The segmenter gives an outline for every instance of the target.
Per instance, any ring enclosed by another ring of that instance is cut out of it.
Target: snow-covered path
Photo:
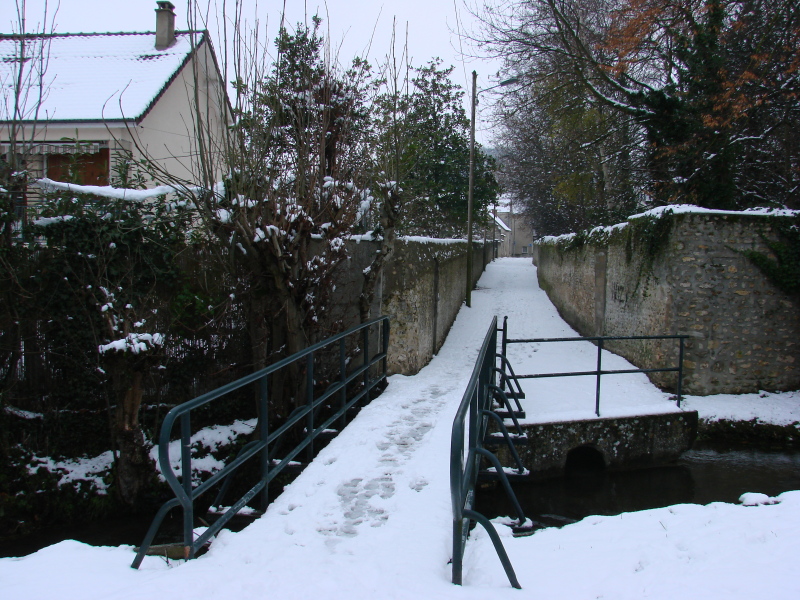
[[[462,309],[440,353],[415,377],[392,376],[388,389],[365,409],[272,504],[265,515],[240,533],[222,532],[204,557],[179,565],[148,556],[139,572],[131,569],[132,548],[95,548],[68,540],[21,559],[0,559],[0,595],[3,599],[198,598],[298,598],[386,599],[453,598],[659,598],[692,597],[736,599],[762,595],[772,598],[800,598],[800,579],[793,567],[800,545],[800,492],[785,493],[778,504],[754,507],[714,504],[704,507],[687,505],[610,517],[593,517],[559,530],[545,530],[526,538],[504,538],[524,590],[511,590],[486,535],[474,534],[465,559],[465,587],[450,585],[451,522],[448,462],[451,423],[491,317],[508,315],[514,337],[574,336],[536,284],[536,269],[525,259],[502,259],[491,264],[473,295],[473,307]],[[672,410],[675,406],[643,377],[603,387],[607,411]],[[529,414],[592,414],[593,379],[585,396],[580,381],[572,379],[549,396],[541,390],[527,408]],[[521,349],[513,358],[521,371],[569,369],[595,349],[572,346],[552,355],[541,349]]]

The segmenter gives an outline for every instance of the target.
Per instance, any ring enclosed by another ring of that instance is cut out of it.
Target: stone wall
[[[394,255],[386,264],[377,288],[372,310],[373,316],[386,315],[390,316],[389,372],[412,375],[424,367],[442,346],[466,295],[467,242],[455,242],[423,241],[399,239],[396,244]],[[334,297],[330,307],[336,318],[350,325],[358,324],[357,299],[360,293],[364,270],[380,246],[377,242],[352,242],[349,249],[351,257],[337,275]],[[490,256],[482,244],[475,243],[473,258],[473,286],[480,277]]]
[[[583,335],[653,335],[686,334],[684,392],[694,394],[744,393],[762,390],[782,391],[800,389],[800,298],[782,292],[742,252],[751,249],[771,256],[766,240],[776,241],[777,216],[713,213],[683,213],[654,218],[635,218],[625,226],[584,240],[548,241],[538,244],[534,257],[538,270],[539,281],[565,319]],[[677,361],[677,342],[619,342],[613,349],[641,368],[673,366]],[[652,379],[666,389],[674,388],[674,374],[654,374]]]
[[[542,479],[563,476],[570,452],[582,448],[592,448],[602,456],[604,466],[610,470],[650,467],[675,461],[683,452],[691,448],[697,434],[698,420],[697,411],[638,416],[528,424],[522,426],[527,439],[516,447],[523,464],[530,472],[530,479]],[[498,455],[503,465],[515,466],[507,448],[501,445]]]

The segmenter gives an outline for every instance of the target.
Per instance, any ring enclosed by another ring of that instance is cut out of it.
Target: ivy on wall
[[[778,233],[778,240],[769,240],[762,232],[761,238],[770,250],[773,256],[754,250],[747,250],[741,251],[768,279],[772,284],[785,293],[790,295],[800,293],[800,215],[790,219],[776,219],[773,229]]]

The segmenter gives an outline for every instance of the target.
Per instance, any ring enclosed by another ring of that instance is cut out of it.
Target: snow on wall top
[[[43,80],[43,97],[38,115],[39,120],[62,121],[104,121],[125,119],[134,120],[142,117],[187,59],[192,49],[189,32],[176,32],[176,41],[171,47],[160,51],[155,49],[155,32],[139,33],[61,34],[28,38],[29,52],[34,52],[33,58],[25,61],[26,74],[33,74],[28,85],[23,85],[23,120],[33,120],[39,93],[36,71],[39,63],[34,51],[43,46],[47,64]],[[19,60],[19,38],[10,36],[1,36],[0,42],[0,121],[8,120],[13,112],[12,94]],[[206,34],[195,37],[195,44],[199,44]]]
[[[646,217],[659,217],[665,214],[684,214],[688,213],[699,214],[709,214],[759,216],[776,216],[789,217],[800,216],[800,211],[784,208],[765,207],[744,209],[740,211],[711,209],[690,205],[668,205],[654,208],[647,211],[629,216],[628,220]],[[569,233],[558,236],[544,236],[534,241],[537,244],[550,244],[572,239],[578,234]],[[589,231],[589,235],[609,233],[616,229],[621,229],[627,226],[627,221],[610,226],[602,226],[596,227]]]

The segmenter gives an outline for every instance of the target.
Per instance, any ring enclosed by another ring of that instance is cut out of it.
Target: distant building
[[[220,74],[208,34],[204,31],[174,31],[174,5],[160,0],[156,13],[156,31],[140,33],[89,33],[34,35],[0,35],[0,158],[7,158],[13,122],[17,124],[16,152],[33,176],[88,185],[109,185],[115,160],[129,152],[135,160],[146,156],[169,176],[190,182],[197,182],[197,137],[198,115],[204,129],[219,140],[229,121],[229,111],[224,82]],[[14,110],[16,90],[19,94],[18,110]],[[23,85],[17,84],[21,68]]]
[[[529,256],[532,252],[534,233],[530,223],[517,207],[511,202],[498,204],[496,212],[497,229],[495,238],[499,240],[497,256],[501,257],[512,256]],[[488,236],[491,240],[491,231]]]

